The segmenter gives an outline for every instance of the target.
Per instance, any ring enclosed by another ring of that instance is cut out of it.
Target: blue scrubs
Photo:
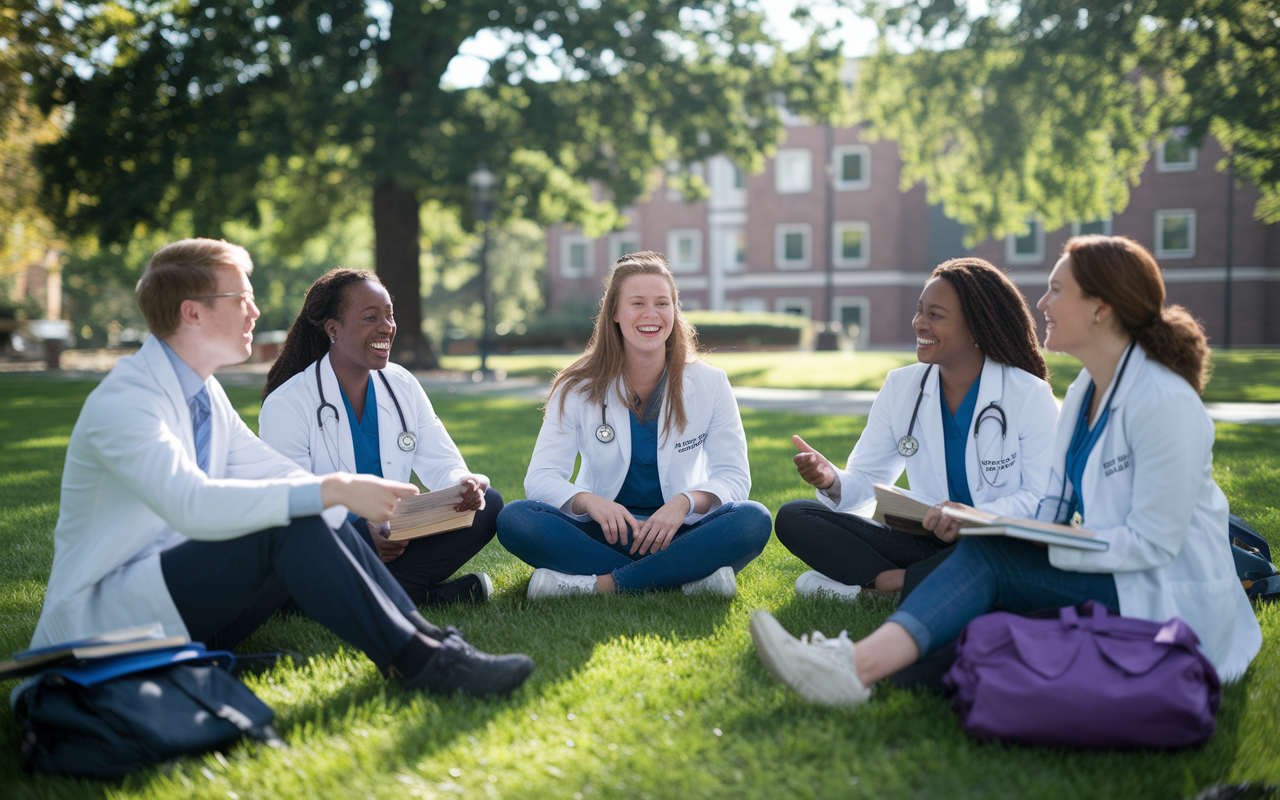
[[[614,501],[628,509],[634,516],[649,517],[665,504],[661,488],[657,466],[658,426],[666,379],[665,372],[649,399],[642,420],[633,411],[628,413],[631,433],[631,458],[628,472]]]
[[[971,493],[968,487],[965,459],[967,439],[976,405],[980,382],[980,376],[974,382],[953,416],[950,412],[945,395],[941,390],[941,383],[939,379],[941,409],[945,449],[945,460],[949,497],[951,501],[973,506]]]
[[[1065,464],[1065,472],[1073,487],[1073,496],[1068,507],[1065,522],[1069,523],[1075,513],[1079,512],[1083,520],[1084,506],[1080,488],[1087,459],[1106,426],[1109,418],[1110,404],[1105,407],[1092,429],[1088,428],[1088,410],[1097,385],[1091,383],[1084,395],[1071,441],[1068,448]]]
[[[355,412],[345,392],[339,387],[351,430],[356,472],[360,474],[369,474],[383,477],[380,459],[378,420],[376,398],[372,377],[370,377],[367,386],[363,418],[357,421]],[[359,515],[349,511],[348,520],[354,524],[360,519]],[[363,537],[368,537],[363,525],[356,526]]]

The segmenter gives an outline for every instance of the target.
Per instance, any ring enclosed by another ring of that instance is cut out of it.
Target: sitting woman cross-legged
[[[527,500],[508,504],[499,516],[497,539],[511,552],[536,569],[527,592],[532,599],[577,592],[633,592],[682,586],[687,593],[703,590],[728,596],[736,594],[736,572],[762,552],[770,536],[771,517],[763,505],[747,500],[750,484],[746,440],[737,405],[725,373],[696,359],[696,335],[679,310],[677,292],[666,257],[652,251],[623,255],[612,269],[587,353],[555,377],[525,482]],[[569,482],[578,455],[582,463],[575,482]]]
[[[1240,678],[1262,645],[1259,624],[1237,577],[1228,540],[1227,499],[1212,478],[1214,427],[1198,395],[1204,385],[1207,348],[1202,330],[1182,307],[1164,308],[1165,291],[1158,263],[1141,245],[1122,237],[1087,236],[1071,238],[1049,277],[1049,289],[1037,304],[1047,320],[1046,348],[1074,355],[1085,366],[1066,394],[1052,452],[1052,469],[1038,518],[1065,524],[1077,520],[1108,548],[1098,552],[1003,537],[966,537],[877,630],[855,644],[846,635],[796,640],[765,610],[754,613],[750,628],[759,655],[771,673],[810,700],[830,705],[852,705],[866,700],[869,687],[957,637],[968,621],[992,611],[1027,612],[1095,601],[1126,616],[1161,622],[1178,616],[1197,634],[1202,650],[1226,682]]]
[[[485,476],[471,473],[417,380],[404,368],[388,360],[396,329],[392,300],[375,273],[363,270],[337,269],[326,273],[309,288],[304,304],[268,376],[259,421],[261,440],[309,471],[319,474],[340,470],[408,482],[411,470],[432,491],[459,486],[458,511],[476,510],[471,527],[407,541],[390,541],[388,523],[374,524],[352,516],[352,523],[416,605],[437,605],[450,602],[484,602],[492,592],[491,578],[484,573],[470,573],[452,581],[446,580],[492,540],[502,499]]]
[[[952,551],[956,523],[934,507],[922,523],[928,536],[893,529],[867,518],[875,499],[874,483],[894,484],[905,468],[912,492],[938,507],[956,502],[1006,516],[1032,515],[1048,474],[1053,429],[1058,413],[1029,309],[1017,287],[1002,273],[982,259],[961,257],[938,266],[923,289],[913,320],[919,363],[891,371],[873,405],[866,425],[843,469],[838,469],[796,435],[792,441],[802,451],[793,458],[802,478],[817,489],[817,500],[796,500],[781,506],[774,526],[779,541],[814,570],[801,575],[796,583],[797,594],[853,599],[863,587],[886,593],[911,588]]]

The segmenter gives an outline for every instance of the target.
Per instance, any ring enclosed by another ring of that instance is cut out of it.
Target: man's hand
[[[835,468],[823,455],[812,448],[798,435],[793,435],[792,440],[794,445],[800,452],[793,456],[793,460],[802,479],[819,490],[829,490],[838,478]]]
[[[370,475],[343,473],[338,472],[323,476],[321,484],[321,496],[325,508],[337,505],[344,505],[352,512],[371,521],[382,522],[389,520],[402,498],[419,494],[418,488],[411,484],[388,480]]]
[[[581,492],[573,498],[572,509],[575,514],[586,514],[601,526],[607,542],[612,545],[620,543],[624,546],[628,544],[628,527],[633,531],[637,531],[639,526],[632,514],[623,506],[588,492]]]
[[[384,563],[391,563],[401,556],[409,544],[408,540],[400,541],[393,541],[388,538],[391,529],[388,522],[377,523],[365,520],[378,555]]]
[[[465,477],[458,483],[462,490],[458,504],[454,505],[454,510],[459,512],[470,511],[479,511],[485,509],[485,493],[491,485],[487,476],[479,474],[472,474]]]
[[[961,525],[961,520],[943,514],[941,509],[946,508],[972,509],[964,504],[948,501],[934,506],[927,512],[922,522],[924,528],[931,531],[940,539],[945,542],[953,542],[958,538]]]

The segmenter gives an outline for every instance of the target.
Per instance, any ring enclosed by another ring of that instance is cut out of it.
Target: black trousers
[[[912,588],[952,551],[953,545],[932,536],[922,536],[899,532],[863,517],[834,511],[816,500],[798,500],[783,504],[775,519],[775,535],[786,548],[812,568],[841,583],[870,587],[879,573],[895,569],[907,569],[907,584]]]
[[[503,499],[497,491],[490,487],[485,494],[485,509],[476,512],[472,525],[467,528],[412,540],[399,557],[385,566],[416,606],[427,602],[429,589],[445,581],[489,543],[496,533],[497,517],[503,506]],[[360,518],[354,526],[369,549],[376,551],[365,521]]]
[[[233,647],[253,632],[291,595],[307,614],[347,642],[365,653],[384,674],[419,629],[408,616],[419,616],[416,607],[378,557],[359,537],[348,522],[334,532],[318,515],[294,520],[288,525],[222,541],[189,541],[161,554],[162,573],[171,596],[193,641],[203,641],[211,650]]]

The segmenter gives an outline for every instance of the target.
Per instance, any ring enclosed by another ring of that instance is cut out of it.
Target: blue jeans
[[[772,531],[772,518],[765,506],[753,501],[728,502],[691,525],[681,525],[666,549],[643,556],[630,554],[628,545],[608,543],[599,524],[592,520],[580,521],[547,504],[523,499],[508,504],[498,516],[497,538],[507,550],[531,566],[577,575],[611,574],[618,590],[631,592],[674,587],[703,578],[728,565],[737,572],[762,552]]]
[[[1026,541],[999,536],[963,538],[950,557],[941,563],[901,604],[887,620],[902,625],[915,640],[922,656],[955,639],[968,622],[986,613],[997,610],[1021,613],[1076,604],[1092,600],[1114,610],[1120,608],[1113,574],[1073,572],[1057,569],[1049,563],[1047,549]]]

